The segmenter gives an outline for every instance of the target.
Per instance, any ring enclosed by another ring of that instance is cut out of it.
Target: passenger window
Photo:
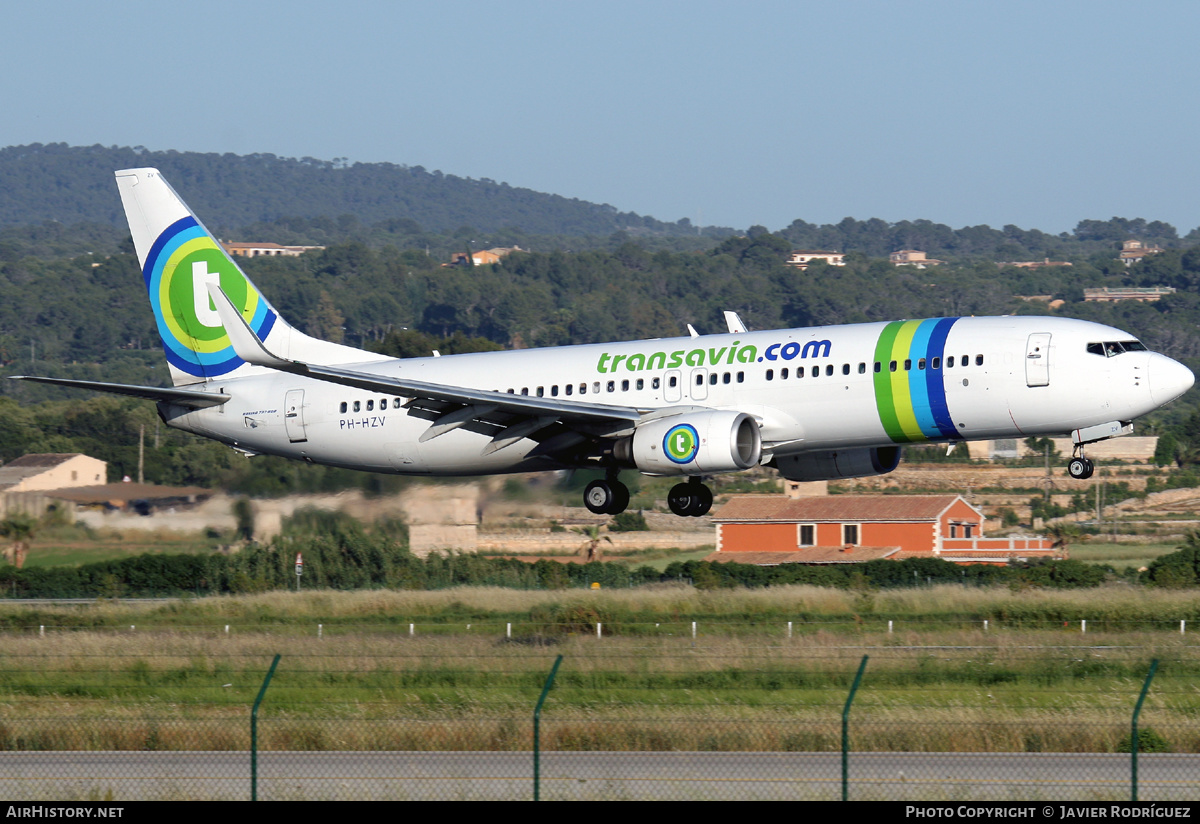
[[[388,407],[388,399],[380,399],[380,409],[385,411]]]
[[[848,363],[843,365],[842,371],[843,375],[850,375],[850,366]]]
[[[889,368],[890,372],[897,372],[897,361],[892,360],[894,361],[890,361]]]
[[[401,409],[401,398],[394,398],[392,404],[394,409]]]
[[[629,391],[630,385],[630,381],[626,379],[621,381],[621,389],[624,393],[624,391]]]
[[[340,413],[346,413],[348,409],[348,405],[347,402],[341,402],[339,409]]]
[[[520,394],[526,396],[529,394],[528,388],[524,386],[521,390]]]
[[[767,381],[772,381],[774,377],[774,370],[768,368],[765,375]]]
[[[361,411],[361,402],[356,400],[353,404],[353,412],[357,412]]]
[[[652,379],[652,389],[657,390],[660,388],[661,383],[660,378],[656,377]]]
[[[789,376],[789,371],[786,367],[781,369],[780,374],[781,379],[786,380]]]
[[[565,394],[570,397],[573,393],[573,388],[574,388],[572,384],[566,384],[565,387]]]
[[[599,394],[601,385],[599,381],[595,381],[592,386],[592,390],[594,394]]]
[[[904,371],[911,371],[912,363],[911,359],[904,359]]]
[[[695,382],[697,386],[703,385],[703,381],[704,379],[702,374],[697,374],[696,377]]]
[[[723,383],[728,385],[731,381],[731,373],[723,373]]]
[[[947,368],[953,368],[955,364],[955,360],[954,356],[948,356],[946,363]]]
[[[640,391],[644,389],[644,379],[637,379],[636,384],[636,390]]]
[[[669,386],[673,388],[677,386],[678,381],[676,376],[671,376],[669,379]]]
[[[579,395],[583,395],[587,393],[587,384],[582,382],[579,386]]]
[[[960,365],[964,367],[969,365],[969,356],[962,356],[960,360]]]
[[[551,390],[551,397],[557,397],[559,393],[559,389],[558,385],[552,385]]]
[[[716,385],[718,381],[718,374],[714,372],[709,377],[709,385]]]
[[[832,364],[827,364],[825,371],[826,376],[832,376],[834,373],[834,368]]]
[[[934,370],[938,370],[940,367],[940,361],[941,361],[940,357],[933,357],[931,367]]]
[[[745,378],[745,374],[742,370],[737,373],[737,383],[744,383]]]
[[[805,367],[801,366],[796,368],[796,378],[803,378],[805,375]]]
[[[536,388],[536,394],[539,398],[544,396],[544,387],[540,386]]]
[[[609,380],[606,384],[606,390],[610,393],[615,391],[615,381]]]
[[[984,361],[984,355],[977,355],[975,363],[979,366],[983,365]]]
[[[926,367],[926,358],[922,358],[918,360],[918,370],[924,370]]]
[[[865,362],[860,362],[858,365],[858,374],[865,374],[866,370],[866,366]]]
[[[874,372],[876,373],[880,373],[881,371],[881,363],[879,362],[875,362],[873,368]]]
[[[375,400],[371,399],[366,402],[366,411],[373,411],[374,407],[374,401]]]

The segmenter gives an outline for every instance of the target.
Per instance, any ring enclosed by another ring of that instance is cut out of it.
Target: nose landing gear
[[[688,482],[679,484],[673,487],[668,494],[667,503],[672,512],[677,515],[698,517],[706,514],[710,511],[713,501],[712,491],[696,476],[692,476]]]
[[[1094,474],[1095,466],[1093,462],[1082,454],[1082,445],[1075,447],[1075,454],[1068,465],[1068,473],[1071,478],[1078,480],[1082,480],[1090,478]]]

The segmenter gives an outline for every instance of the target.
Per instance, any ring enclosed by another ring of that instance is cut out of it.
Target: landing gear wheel
[[[1068,465],[1068,473],[1073,479],[1082,480],[1090,478],[1094,473],[1095,468],[1094,463],[1089,459],[1081,456],[1072,459]]]
[[[595,514],[618,514],[627,508],[630,498],[629,489],[620,481],[597,480],[588,484],[584,493],[584,503],[588,510]]]
[[[703,484],[698,482],[690,482],[677,485],[670,490],[667,499],[668,506],[674,514],[681,516],[688,516],[697,517],[706,514],[711,508],[713,501],[711,490]]]
[[[584,494],[584,502],[587,509],[595,514],[608,514],[610,508],[615,501],[616,497],[613,487],[609,482],[602,480],[594,480],[586,486]]]
[[[685,483],[674,486],[669,492],[667,498],[668,506],[673,514],[680,516],[686,516],[690,515],[690,509],[692,505],[693,495],[693,490],[692,485]]]
[[[630,501],[630,493],[628,487],[624,484],[618,481],[611,481],[610,485],[613,491],[614,499],[609,509],[607,510],[608,514],[618,514],[626,510]]]
[[[711,509],[713,502],[713,495],[710,489],[704,484],[693,484],[693,499],[688,514],[694,517],[699,517],[708,513]]]

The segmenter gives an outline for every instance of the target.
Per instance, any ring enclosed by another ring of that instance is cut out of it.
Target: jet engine
[[[695,414],[686,414],[651,420],[639,425],[632,436],[617,444],[615,455],[621,461],[649,474],[660,475],[695,475],[743,470],[758,464],[761,454],[761,434],[755,418],[743,412],[714,410]]]
[[[793,481],[816,481],[855,478],[889,473],[898,466],[901,455],[901,448],[897,446],[835,450],[776,456],[772,463],[784,478]]]

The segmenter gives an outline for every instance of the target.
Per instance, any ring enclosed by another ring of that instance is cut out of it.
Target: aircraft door
[[[304,389],[294,389],[288,391],[285,396],[284,415],[285,429],[290,441],[294,443],[307,442],[303,413],[304,403]]]
[[[666,373],[665,377],[664,398],[667,403],[675,403],[680,401],[682,396],[682,376],[680,371],[676,370],[671,370]]]
[[[691,374],[690,398],[693,400],[705,400],[707,397],[707,381],[708,369],[694,369]]]
[[[1051,333],[1033,333],[1028,337],[1026,360],[1026,369],[1027,385],[1032,387],[1049,385],[1049,358]]]

